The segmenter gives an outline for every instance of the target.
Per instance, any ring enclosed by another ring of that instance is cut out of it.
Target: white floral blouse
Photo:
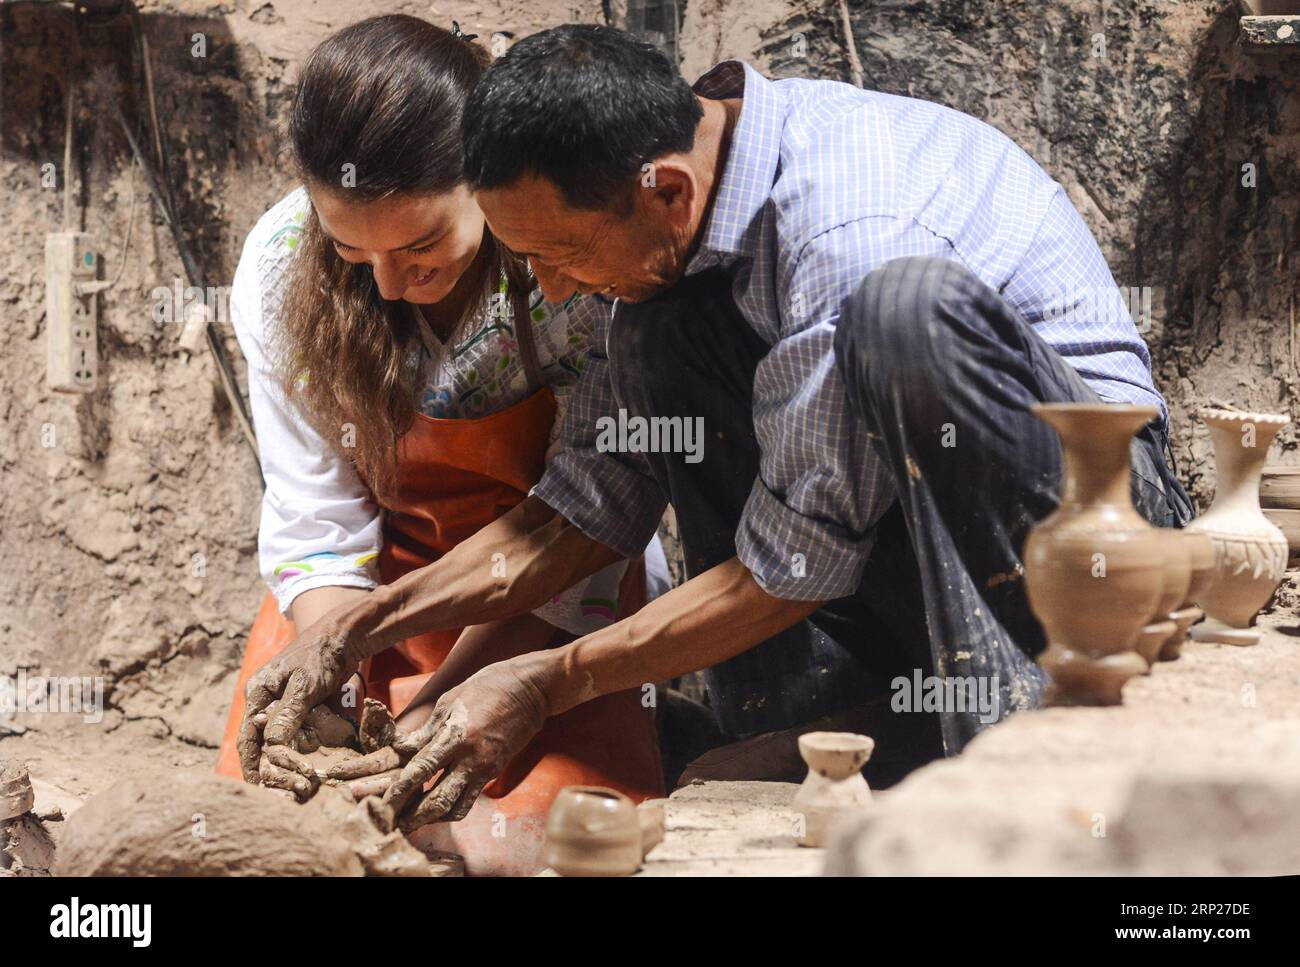
[[[259,533],[259,566],[283,613],[302,592],[322,586],[374,587],[378,583],[377,560],[382,541],[382,513],[351,465],[305,421],[280,390],[266,353],[267,336],[278,323],[287,273],[310,203],[304,188],[294,190],[262,216],[245,242],[231,294],[232,322],[248,365],[250,397],[266,483]],[[500,411],[524,399],[530,393],[515,337],[509,299],[489,298],[457,344],[444,347],[429,333],[421,364],[430,375],[419,409],[434,418],[476,417]],[[560,306],[546,302],[534,291],[530,308],[541,371],[561,407],[581,372],[586,351],[600,314],[609,310],[597,300],[578,298]],[[626,565],[621,562],[590,577],[536,612],[543,619],[574,634],[586,634],[612,621],[618,610],[618,585]],[[560,420],[557,416],[550,443],[555,444]]]

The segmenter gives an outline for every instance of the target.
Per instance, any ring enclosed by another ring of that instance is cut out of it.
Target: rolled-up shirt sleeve
[[[736,534],[737,555],[768,594],[785,599],[815,601],[835,599],[855,592],[872,546],[874,525],[897,496],[889,470],[873,451],[865,423],[851,412],[832,346],[843,303],[871,270],[894,258],[916,255],[954,257],[949,242],[909,220],[870,216],[825,232],[806,244],[784,273],[778,288],[782,323],[778,340],[756,369],[753,394],[754,429],[761,449],[760,468]]]
[[[592,344],[585,357],[582,374],[564,412],[557,445],[547,469],[531,492],[580,529],[585,535],[629,558],[639,555],[653,535],[667,503],[642,453],[602,451],[597,448],[601,417],[618,419],[616,399],[610,381],[606,344],[612,309],[611,303],[594,297],[581,297],[569,307],[572,313],[594,313]]]
[[[331,444],[314,431],[284,395],[268,358],[266,333],[276,326],[289,251],[277,253],[268,226],[260,223],[245,244],[231,291],[231,319],[242,351],[247,361],[250,401],[258,442],[265,486],[259,530],[259,561],[261,573],[284,614],[298,595],[317,587],[344,586],[371,589],[378,584],[377,556],[382,542],[380,510],[348,461],[340,457]]]

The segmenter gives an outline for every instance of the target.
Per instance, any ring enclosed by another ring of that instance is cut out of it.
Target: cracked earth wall
[[[26,669],[105,677],[109,705],[199,747],[216,745],[247,630],[263,593],[254,562],[260,479],[205,352],[191,358],[178,347],[178,326],[153,321],[154,290],[183,276],[175,249],[111,119],[108,99],[125,85],[127,34],[122,23],[83,27],[75,45],[65,8],[46,4],[0,9],[0,219],[6,227],[0,251],[0,675]],[[805,75],[850,79],[857,69],[846,43],[845,12],[866,86],[940,101],[1000,126],[1063,183],[1100,240],[1119,283],[1152,290],[1148,332],[1158,380],[1170,400],[1180,472],[1202,503],[1213,492],[1208,436],[1190,418],[1196,407],[1210,402],[1287,410],[1296,392],[1296,241],[1300,219],[1300,74],[1286,60],[1249,57],[1235,47],[1236,8],[1230,1],[1064,0],[1047,4],[996,0],[867,3],[685,0],[679,41],[683,72],[692,78],[723,57],[745,57],[773,76]],[[295,0],[141,3],[183,223],[210,286],[229,282],[245,231],[293,182],[277,138],[297,62],[323,35],[365,14],[402,10],[486,36],[502,30],[518,36],[563,21],[604,19],[600,3],[503,2],[373,3]],[[77,76],[74,220],[99,241],[106,279],[123,274],[101,298],[99,388],[84,398],[46,390],[43,237],[61,225],[61,192],[42,185],[43,165],[62,167],[62,101],[68,74]],[[1274,459],[1295,463],[1296,432],[1284,432]],[[1241,184],[1246,164],[1254,165],[1254,187]],[[197,34],[204,37],[205,57],[192,56]]]

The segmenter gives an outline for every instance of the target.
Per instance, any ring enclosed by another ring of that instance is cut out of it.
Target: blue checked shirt
[[[1060,187],[1028,155],[994,127],[935,103],[863,90],[837,82],[799,79],[769,81],[740,61],[718,64],[694,85],[698,95],[715,99],[743,96],[743,105],[710,216],[686,272],[691,274],[719,264],[733,270],[735,304],[771,348],[756,370],[753,395],[754,426],[761,449],[760,468],[736,534],[737,554],[765,590],[782,599],[829,600],[855,592],[873,541],[873,526],[896,497],[890,473],[868,444],[866,427],[850,411],[833,356],[833,338],[842,303],[871,270],[894,258],[920,255],[957,259],[1019,310],[1104,400],[1163,405],[1152,383],[1148,352],[1092,235]],[[563,423],[563,449],[533,491],[591,537],[629,556],[641,553],[665,508],[665,499],[639,453],[598,453],[596,420],[618,413],[604,352],[609,305],[591,297],[574,310],[599,314],[591,354]]]

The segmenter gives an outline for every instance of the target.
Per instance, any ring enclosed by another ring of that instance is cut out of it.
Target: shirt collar
[[[778,167],[780,142],[785,118],[785,106],[773,83],[743,61],[731,60],[719,63],[700,78],[692,88],[699,96],[712,99],[743,97],[742,108],[733,132],[728,155],[707,224],[703,228],[698,249],[689,262],[686,272],[691,274],[734,256],[751,256],[758,241],[759,215],[769,200]]]

